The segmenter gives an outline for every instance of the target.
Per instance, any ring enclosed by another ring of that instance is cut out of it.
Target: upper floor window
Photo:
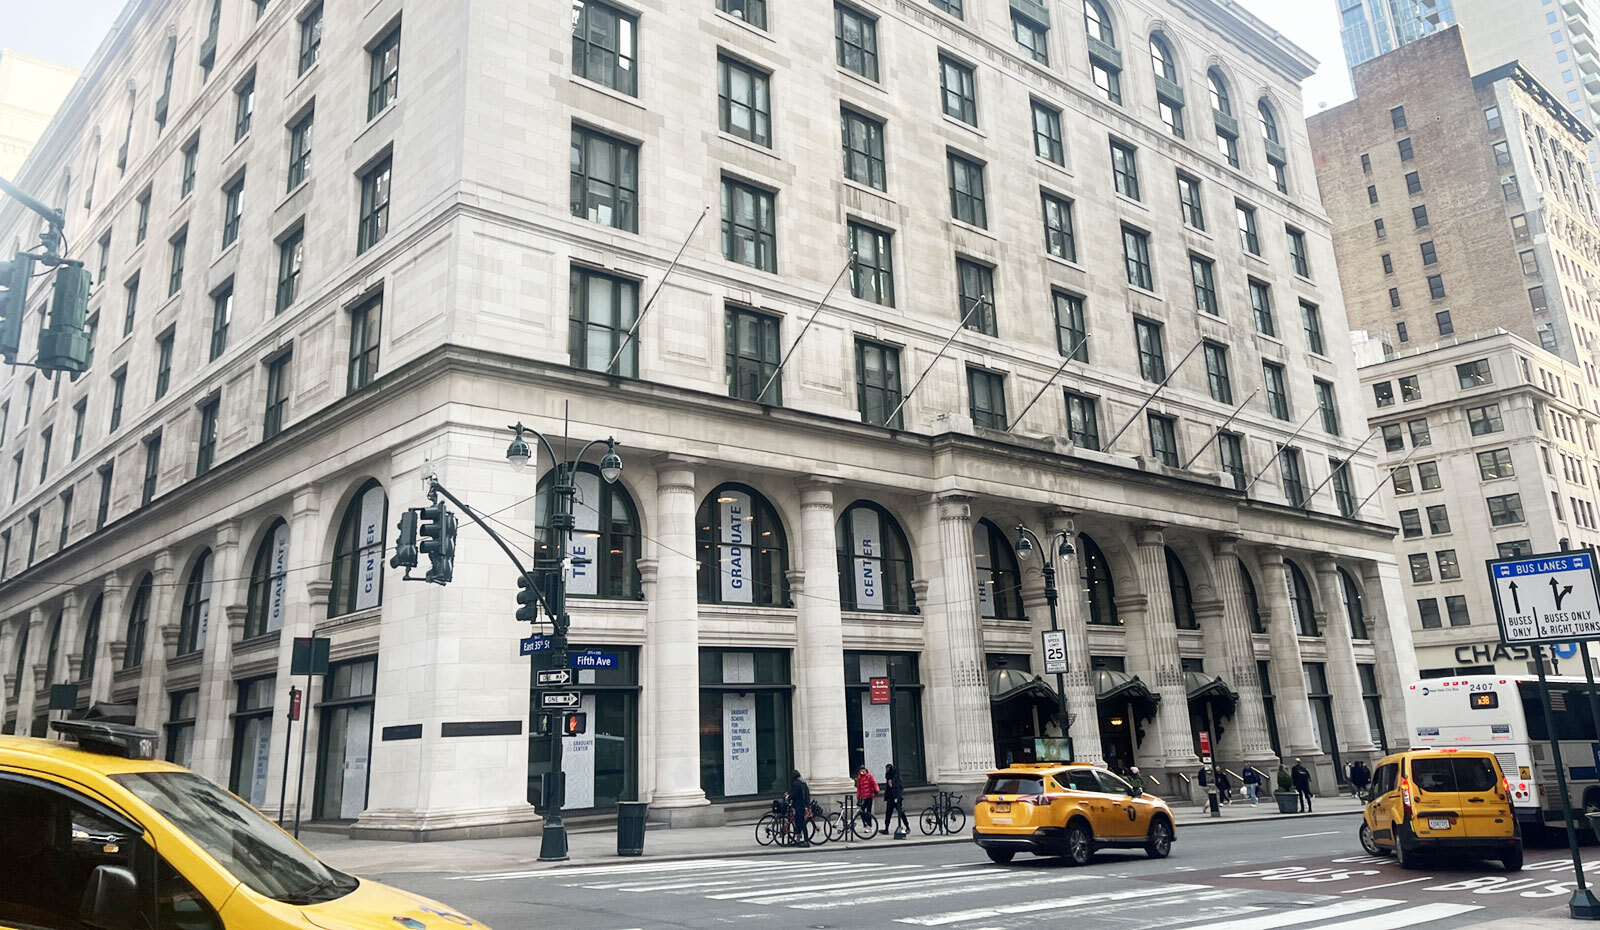
[[[1126,272],[1128,284],[1148,291],[1153,289],[1153,276],[1148,233],[1129,226],[1122,226],[1122,233]]]
[[[1030,17],[1024,16],[1013,9],[1011,16],[1013,36],[1019,47],[1029,58],[1043,65],[1048,65],[1049,59],[1047,42],[1048,28]]]
[[[1219,305],[1214,276],[1214,263],[1209,259],[1190,253],[1191,276],[1195,299],[1196,310],[1215,316],[1220,315]]]
[[[1185,101],[1183,88],[1178,75],[1174,56],[1165,38],[1158,33],[1152,33],[1149,42],[1152,67],[1156,80],[1157,101],[1158,111],[1162,122],[1173,136],[1183,138],[1185,134],[1182,113]]]
[[[291,191],[304,182],[309,175],[309,163],[312,147],[314,119],[314,110],[309,110],[290,127],[289,163],[287,173],[287,189]]]
[[[373,119],[396,100],[398,93],[398,80],[401,28],[397,25],[370,50],[370,76],[367,119]]]
[[[888,511],[873,502],[857,501],[845,509],[836,523],[836,553],[838,568],[840,605],[843,610],[909,613],[913,608],[911,549],[899,524]]]
[[[766,72],[726,56],[718,56],[718,89],[721,130],[763,146],[771,146],[771,137],[769,76]]]
[[[1111,159],[1113,170],[1114,189],[1117,193],[1134,200],[1140,200],[1140,190],[1135,149],[1130,146],[1114,141],[1110,144]]]
[[[876,37],[876,19],[854,7],[841,3],[835,3],[835,16],[837,58],[839,66],[874,81],[878,80],[878,55]]]
[[[1073,223],[1071,202],[1049,193],[1041,192],[1041,199],[1044,221],[1046,247],[1049,254],[1067,261],[1075,261],[1077,257]]]
[[[1003,375],[981,369],[969,367],[967,371],[969,392],[969,410],[975,426],[1004,431],[1008,425]]]
[[[1269,286],[1262,282],[1250,279],[1247,284],[1256,328],[1258,332],[1268,336],[1275,336],[1275,324]]]
[[[244,176],[241,175],[224,189],[224,223],[222,233],[222,245],[224,249],[238,239],[243,208]]]
[[[948,155],[948,164],[952,218],[982,228],[987,228],[987,217],[983,165],[951,151]]]
[[[391,157],[385,156],[362,175],[361,184],[360,223],[358,233],[358,254],[362,253],[383,239],[387,232],[391,192],[392,162]]]
[[[303,74],[311,68],[319,58],[322,35],[323,15],[323,5],[317,2],[300,20],[300,33],[298,63],[298,73]]]
[[[380,292],[350,310],[351,331],[347,370],[347,393],[354,393],[367,385],[376,377],[380,346],[383,294]]]
[[[1020,575],[1015,552],[1008,537],[989,519],[979,519],[972,526],[978,608],[981,618],[1025,619],[1021,598]]]
[[[388,523],[387,498],[384,488],[375,480],[369,480],[359,488],[346,505],[335,541],[328,612],[330,618],[377,606],[382,603],[384,566],[384,536]],[[547,495],[538,495],[541,501]]]
[[[886,190],[886,170],[883,122],[846,107],[841,109],[841,134],[843,147],[844,173],[847,179],[881,190]]]
[[[898,348],[858,339],[856,355],[856,371],[859,412],[864,423],[900,429],[904,419],[899,411],[902,401],[900,371],[900,353]]]
[[[852,295],[890,308],[895,305],[891,233],[852,221],[848,225],[848,245],[857,257],[849,270]]]
[[[1266,160],[1276,188],[1280,193],[1287,193],[1286,172],[1287,153],[1279,136],[1277,121],[1270,105],[1264,97],[1258,103],[1258,114],[1263,135]]]
[[[630,95],[637,95],[636,50],[636,17],[596,0],[574,0],[573,51],[573,70],[576,75]]]
[[[212,579],[212,552],[208,549],[201,552],[190,572],[184,590],[176,655],[183,656],[203,650],[209,626]]]
[[[1197,230],[1205,231],[1205,224],[1203,204],[1200,191],[1200,180],[1180,173],[1178,177],[1178,185],[1182,217],[1185,224]]]
[[[1213,120],[1219,152],[1231,167],[1239,168],[1238,143],[1238,122],[1232,110],[1231,101],[1224,78],[1216,68],[1210,68],[1207,74],[1208,85],[1213,113]]]
[[[1227,347],[1216,343],[1206,342],[1203,349],[1209,391],[1212,398],[1218,402],[1231,405],[1233,401]]]
[[[576,559],[587,559],[587,564],[575,564],[568,570],[567,591],[570,596],[634,600],[641,596],[638,563],[640,556],[640,524],[636,505],[622,483],[605,483],[596,465],[580,463],[574,476],[577,491],[573,508],[574,528],[568,551]],[[554,473],[547,472],[537,486],[538,498],[535,509],[536,526],[546,526],[546,509]],[[550,551],[548,539],[538,543],[541,554]]]
[[[1165,366],[1161,324],[1153,321],[1135,318],[1134,322],[1135,328],[1137,355],[1141,377],[1146,381],[1156,383],[1166,380],[1167,372]]]
[[[782,403],[781,379],[774,377],[781,357],[780,320],[776,317],[739,307],[729,306],[726,311],[725,335],[726,343],[726,378],[730,397],[774,405]]]
[[[247,609],[243,637],[247,639],[281,629],[286,606],[288,563],[288,524],[281,518],[274,520],[263,535],[257,550],[250,577]]]
[[[1261,250],[1256,222],[1256,213],[1255,208],[1240,201],[1236,201],[1236,218],[1241,244],[1245,251],[1260,256]]]
[[[1460,389],[1465,390],[1492,384],[1493,378],[1488,359],[1486,358],[1456,365],[1456,372]]]
[[[1058,109],[1034,100],[1032,104],[1032,109],[1035,151],[1036,156],[1058,165],[1064,165],[1064,150],[1061,117],[1061,113]]]
[[[723,484],[704,497],[695,518],[698,567],[698,598],[701,603],[746,604],[779,607],[789,605],[787,546],[784,528],[775,508],[761,494],[742,484]]]
[[[776,240],[775,195],[771,192],[724,176],[721,187],[722,233],[723,256],[728,260],[770,272],[776,272]]]
[[[196,477],[201,476],[209,472],[215,461],[220,407],[220,398],[213,397],[200,407],[200,425]]]
[[[1121,105],[1122,101],[1120,74],[1122,67],[1121,52],[1117,49],[1112,21],[1098,0],[1084,0],[1084,12],[1090,61],[1093,81],[1110,103]]]
[[[638,146],[620,139],[574,124],[572,131],[570,158],[571,215],[630,232],[637,232],[638,178]]]
[[[1271,362],[1263,362],[1263,376],[1268,407],[1273,416],[1281,420],[1290,420],[1288,395],[1286,390],[1283,365]]]
[[[616,373],[628,377],[637,377],[637,338],[627,338],[637,319],[638,282],[574,265],[571,270],[569,317],[569,348],[571,365],[593,371],[608,371],[613,358],[617,359]]]
[[[1319,307],[1302,300],[1300,306],[1302,313],[1303,327],[1308,349],[1315,354],[1326,355]]]
[[[977,125],[974,73],[971,67],[941,54],[939,58],[939,66],[943,106],[943,111],[946,115],[972,125]]]
[[[766,13],[767,5],[765,0],[717,0],[717,8],[760,29],[766,29],[767,18]]]
[[[1296,275],[1305,278],[1309,278],[1309,262],[1305,234],[1301,231],[1292,227],[1286,227],[1286,236],[1288,243],[1292,266]]]

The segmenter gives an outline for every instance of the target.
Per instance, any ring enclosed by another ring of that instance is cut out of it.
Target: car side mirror
[[[79,911],[84,922],[101,930],[137,930],[139,918],[137,883],[133,872],[126,867],[113,865],[99,865],[91,872],[87,880]]]

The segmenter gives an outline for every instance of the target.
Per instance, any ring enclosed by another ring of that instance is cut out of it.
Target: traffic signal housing
[[[562,714],[562,736],[567,737],[582,735],[586,732],[587,714],[583,712],[569,712]]]
[[[81,264],[63,263],[56,270],[48,325],[39,333],[37,366],[42,369],[77,374],[87,370],[89,345],[84,329],[91,278],[90,274]]]
[[[0,261],[0,297],[0,357],[8,363],[14,363],[20,347],[21,334],[26,311],[27,289],[32,272],[32,259],[25,253],[17,252],[13,261]]]
[[[517,596],[518,607],[515,614],[515,618],[520,621],[533,622],[537,621],[539,599],[535,580],[531,579],[529,574],[520,572],[517,579],[519,590]]]
[[[429,557],[430,567],[423,580],[443,585],[450,582],[453,577],[453,561],[457,523],[455,516],[451,514],[443,500],[418,509],[421,522],[419,533],[421,538],[417,549]]]
[[[417,567],[418,561],[417,536],[417,513],[415,509],[408,509],[401,514],[398,524],[399,532],[395,552],[390,561],[392,567],[409,569]]]

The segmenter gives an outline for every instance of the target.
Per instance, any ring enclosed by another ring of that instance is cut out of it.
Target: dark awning
[[[1214,713],[1218,718],[1231,717],[1238,702],[1238,694],[1231,689],[1221,677],[1211,677],[1198,672],[1190,671],[1184,673],[1187,700],[1192,703],[1197,701],[1210,702]]]
[[[1093,671],[1093,681],[1097,702],[1102,705],[1110,705],[1119,710],[1129,704],[1133,705],[1134,713],[1141,718],[1153,718],[1161,698],[1159,694],[1152,692],[1137,676],[1106,669]]]
[[[1037,676],[1030,677],[1026,672],[1008,667],[1001,667],[988,671],[988,688],[992,703],[997,704],[1026,696],[1031,696],[1054,705],[1060,701],[1056,691]]]

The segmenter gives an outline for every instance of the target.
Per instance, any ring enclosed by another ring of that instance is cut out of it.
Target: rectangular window
[[[1518,253],[1522,272],[1526,275],[1536,275],[1540,272],[1536,254],[1533,250],[1525,250]]]
[[[1151,456],[1169,468],[1179,468],[1179,462],[1175,431],[1175,422],[1172,418],[1150,412],[1147,416],[1149,429]]]
[[[275,305],[275,312],[280,312],[290,306],[298,298],[298,287],[303,259],[304,233],[303,227],[296,230],[279,243],[279,264]]]
[[[1442,624],[1436,598],[1417,599],[1421,624],[1422,629],[1440,629]]]
[[[1290,420],[1289,403],[1285,385],[1283,365],[1271,362],[1263,362],[1263,373],[1267,404],[1272,415],[1281,420]]]
[[[1097,415],[1097,404],[1096,399],[1069,391],[1065,392],[1068,416],[1069,438],[1075,447],[1095,451],[1100,449]]]
[[[290,137],[289,160],[287,174],[287,189],[293,191],[309,177],[309,166],[313,142],[314,110],[308,112],[290,127]]]
[[[367,119],[371,120],[393,103],[398,96],[398,79],[400,44],[400,27],[396,25],[370,52],[370,75]]]
[[[1110,145],[1111,158],[1113,170],[1114,188],[1117,193],[1134,200],[1140,200],[1140,191],[1135,150],[1130,146],[1113,141]]]
[[[1376,406],[1381,408],[1394,405],[1395,398],[1391,382],[1381,382],[1373,385],[1373,388]]]
[[[900,353],[898,348],[877,343],[861,340],[856,342],[856,373],[859,412],[864,423],[898,429],[903,428],[903,418],[899,410],[902,400],[900,370]]]
[[[1410,572],[1413,583],[1429,583],[1433,581],[1432,566],[1428,556],[1424,553],[1415,553],[1408,556]]]
[[[1427,418],[1416,418],[1408,421],[1407,426],[1413,447],[1432,444]]]
[[[1384,220],[1380,218],[1374,220],[1374,227],[1377,238],[1381,239],[1386,238],[1386,233]]]
[[[977,126],[974,74],[973,68],[942,55],[939,59],[940,76],[944,114],[971,125]]]
[[[1371,168],[1370,155],[1364,152],[1360,157],[1360,161],[1363,173],[1367,174],[1371,174]]]
[[[1305,278],[1310,278],[1306,239],[1302,231],[1286,226],[1286,233],[1292,266],[1296,275]]]
[[[962,0],[930,0],[931,5],[940,10],[959,19],[963,17],[963,5]]]
[[[347,393],[353,393],[365,387],[377,376],[378,368],[383,296],[381,292],[350,310],[351,328],[347,370]]]
[[[1516,558],[1528,555],[1532,553],[1531,540],[1518,540],[1509,542],[1497,543],[1497,558],[1506,559]]]
[[[1340,431],[1339,418],[1332,383],[1315,378],[1314,385],[1324,431],[1331,435],[1339,435]]]
[[[123,403],[125,393],[127,372],[125,367],[115,373],[112,378],[112,401],[108,429],[108,433],[114,433],[120,426]]]
[[[1399,466],[1391,469],[1391,480],[1394,493],[1400,495],[1414,493],[1415,489],[1411,471],[1409,466]]]
[[[1422,186],[1420,182],[1419,172],[1413,171],[1406,174],[1405,178],[1408,194],[1419,194],[1422,190]]]
[[[630,95],[637,95],[636,51],[637,25],[636,17],[596,0],[574,0],[573,49],[573,71],[577,76]]]
[[[215,397],[200,406],[200,424],[196,476],[202,476],[210,470],[215,460],[220,399]]]
[[[215,360],[225,352],[228,342],[233,300],[233,289],[231,283],[214,296],[213,326],[210,345],[209,360]]]
[[[147,505],[155,498],[160,467],[161,435],[159,432],[145,440],[145,469],[141,492],[141,506]]]
[[[726,309],[725,326],[726,350],[726,380],[730,397],[774,405],[782,404],[781,380],[773,377],[781,357],[780,322],[778,318],[731,306]],[[764,393],[760,393],[770,379],[772,384]]]
[[[1367,190],[1369,205],[1376,205],[1379,201],[1379,197],[1377,189],[1374,185],[1368,185]]]
[[[41,439],[42,443],[39,466],[39,483],[43,484],[47,476],[51,456],[53,435],[53,427],[45,427],[41,432]]]
[[[992,336],[997,336],[997,320],[993,300],[993,269],[986,265],[966,259],[956,258],[958,284],[958,308],[967,328]]]
[[[845,178],[881,190],[886,190],[886,173],[883,123],[849,108],[841,108],[841,129]]]
[[[1543,285],[1530,288],[1528,292],[1531,306],[1534,311],[1543,311],[1548,309],[1548,304]],[[1554,349],[1553,345],[1544,347],[1548,349]]]
[[[238,179],[224,189],[225,204],[224,209],[224,223],[222,231],[222,247],[225,248],[238,239],[242,215],[245,177],[241,175]]]
[[[971,367],[967,370],[970,404],[970,413],[975,426],[1004,431],[1008,427],[1003,375]]]
[[[891,233],[851,221],[848,225],[848,244],[857,257],[851,266],[850,275],[851,291],[854,296],[884,306],[895,306],[894,279],[892,261]]]
[[[1083,298],[1053,289],[1052,298],[1055,314],[1058,351],[1061,355],[1082,362],[1089,362],[1086,327]]]
[[[1168,376],[1165,365],[1161,323],[1136,318],[1134,321],[1138,359],[1141,376],[1145,381],[1156,383],[1163,381]]]
[[[1428,215],[1426,205],[1417,205],[1412,208],[1414,223],[1416,228],[1423,228],[1429,225]]]
[[[136,246],[145,240],[147,232],[151,197],[151,192],[147,189],[137,200]]]
[[[1463,626],[1470,625],[1470,619],[1465,595],[1449,595],[1445,598],[1450,626]]]
[[[776,240],[775,195],[771,192],[724,176],[721,187],[722,245],[724,259],[770,272],[776,272]]]
[[[1041,192],[1042,209],[1044,220],[1046,247],[1049,254],[1068,261],[1076,261],[1076,253],[1071,202],[1051,194]]]
[[[165,334],[157,339],[158,359],[155,386],[155,399],[159,400],[164,396],[170,385],[170,379],[173,360],[174,344],[174,333],[170,330]]]
[[[573,125],[570,152],[570,215],[630,232],[637,232],[638,188],[638,146],[620,139],[579,126]]]
[[[1024,54],[1040,64],[1048,65],[1049,61],[1047,43],[1047,28],[1027,17],[1022,16],[1013,10],[1011,18],[1013,37]]]
[[[987,228],[987,220],[983,168],[980,164],[952,152],[948,154],[948,169],[952,218],[982,228]]]
[[[1437,462],[1418,462],[1417,470],[1422,490],[1438,490],[1441,485]]]
[[[136,317],[137,301],[139,286],[139,277],[136,275],[126,283],[125,288],[126,299],[123,336],[131,335]]]
[[[726,56],[718,56],[718,85],[720,124],[723,131],[763,146],[771,146],[771,130],[769,73]]]
[[[1319,308],[1302,300],[1300,306],[1302,313],[1303,326],[1308,348],[1315,354],[1326,355]]]
[[[766,29],[766,0],[717,0],[717,9],[727,13],[760,29]]]
[[[1403,162],[1412,160],[1414,154],[1412,144],[1410,138],[1406,138],[1397,141],[1397,148],[1400,158]]]
[[[1064,165],[1064,146],[1060,111],[1035,100],[1032,104],[1032,111],[1035,153],[1037,157],[1059,165]]]
[[[1487,498],[1486,502],[1491,525],[1498,526],[1516,524],[1525,522],[1522,505],[1519,492]]]
[[[1178,177],[1178,186],[1180,198],[1181,213],[1185,224],[1202,232],[1205,228],[1203,202],[1201,197],[1199,180],[1180,173]]]
[[[835,17],[837,60],[839,66],[874,81],[878,80],[878,56],[876,40],[876,19],[850,6],[837,2],[834,7]]]
[[[1266,336],[1275,336],[1275,323],[1272,308],[1269,286],[1262,282],[1251,279],[1247,283],[1256,330]]]
[[[185,197],[193,191],[195,185],[198,156],[199,138],[195,137],[182,149],[182,173],[180,185],[180,198]],[[142,241],[142,235],[138,241]]]
[[[1503,431],[1503,425],[1498,403],[1468,409],[1469,424],[1471,435],[1478,436]]]
[[[633,280],[614,276],[574,265],[571,270],[569,308],[569,363],[575,367],[602,372],[612,371],[626,377],[637,377],[638,341],[636,336],[627,340],[625,349],[618,356],[618,350],[637,320],[638,283]],[[608,369],[614,356],[617,360],[616,369]]]
[[[1245,251],[1257,255],[1261,254],[1260,246],[1256,223],[1255,208],[1236,200],[1236,218],[1241,244]]]
[[[97,531],[103,528],[108,520],[113,477],[113,465],[109,464],[98,469],[99,481],[99,500],[96,513],[95,530]]]
[[[1303,507],[1305,503],[1305,496],[1299,449],[1284,447],[1279,459],[1285,497],[1291,506]]]
[[[1487,358],[1459,364],[1455,366],[1459,387],[1463,390],[1468,390],[1492,384],[1493,378],[1489,362]]]
[[[1406,324],[1403,322],[1398,322],[1396,325],[1397,334],[1399,342],[1404,343],[1409,342]]]
[[[1478,452],[1476,456],[1481,480],[1490,480],[1515,477],[1515,470],[1509,448],[1500,449]]]
[[[1403,538],[1420,538],[1423,534],[1419,510],[1411,509],[1400,511],[1400,516]]]
[[[1407,126],[1407,122],[1403,106],[1397,106],[1390,109],[1392,127],[1395,129],[1402,129]]]
[[[280,432],[285,424],[289,385],[289,367],[292,356],[285,352],[267,363],[267,378],[266,401],[263,431],[263,441],[273,438]]]
[[[235,138],[236,143],[243,139],[250,132],[253,120],[253,114],[255,99],[255,77],[253,72],[235,91],[236,113]]]
[[[1454,549],[1438,550],[1435,555],[1439,580],[1455,580],[1460,578],[1460,566]]]
[[[383,239],[387,232],[391,191],[392,165],[391,157],[386,156],[361,175],[361,191],[360,220],[358,234],[358,254],[362,253]]]
[[[1382,267],[1385,275],[1390,275],[1394,273],[1392,258],[1390,253],[1382,253],[1381,258]]]
[[[1502,121],[1498,106],[1492,106],[1483,110],[1488,131],[1497,131],[1502,129]]]
[[[1512,160],[1510,154],[1509,144],[1504,140],[1493,142],[1491,148],[1497,166],[1505,166],[1510,165]]]
[[[1423,264],[1426,266],[1434,265],[1438,262],[1436,247],[1432,240],[1421,243],[1420,250]]]
[[[1444,299],[1446,295],[1441,275],[1430,275],[1427,279],[1431,299],[1437,300]]]
[[[1244,491],[1248,480],[1244,468],[1242,452],[1242,438],[1237,434],[1224,432],[1217,436],[1221,472],[1230,476],[1236,490]]]
[[[1399,292],[1397,288],[1390,288],[1388,292],[1391,308],[1398,309],[1401,305],[1401,301]]]
[[[170,253],[169,297],[175,295],[181,290],[186,254],[187,231],[186,227],[169,241]]]
[[[1448,534],[1451,530],[1450,522],[1446,505],[1431,505],[1426,508],[1426,514],[1429,526],[1429,533],[1433,535]]]
[[[322,4],[318,3],[300,19],[300,34],[298,68],[298,74],[303,74],[311,68],[319,58],[322,33],[323,9]]]
[[[1440,335],[1449,335],[1453,334],[1453,323],[1450,312],[1446,310],[1435,312],[1437,326]]]
[[[1122,234],[1126,270],[1128,284],[1148,291],[1153,290],[1153,272],[1151,264],[1148,233],[1123,225]]]
[[[1227,351],[1226,346],[1208,342],[1203,347],[1210,396],[1218,402],[1231,405],[1233,401]]]
[[[1214,279],[1214,263],[1210,260],[1191,253],[1190,257],[1191,275],[1194,292],[1195,304],[1197,311],[1216,316],[1221,314]]]

